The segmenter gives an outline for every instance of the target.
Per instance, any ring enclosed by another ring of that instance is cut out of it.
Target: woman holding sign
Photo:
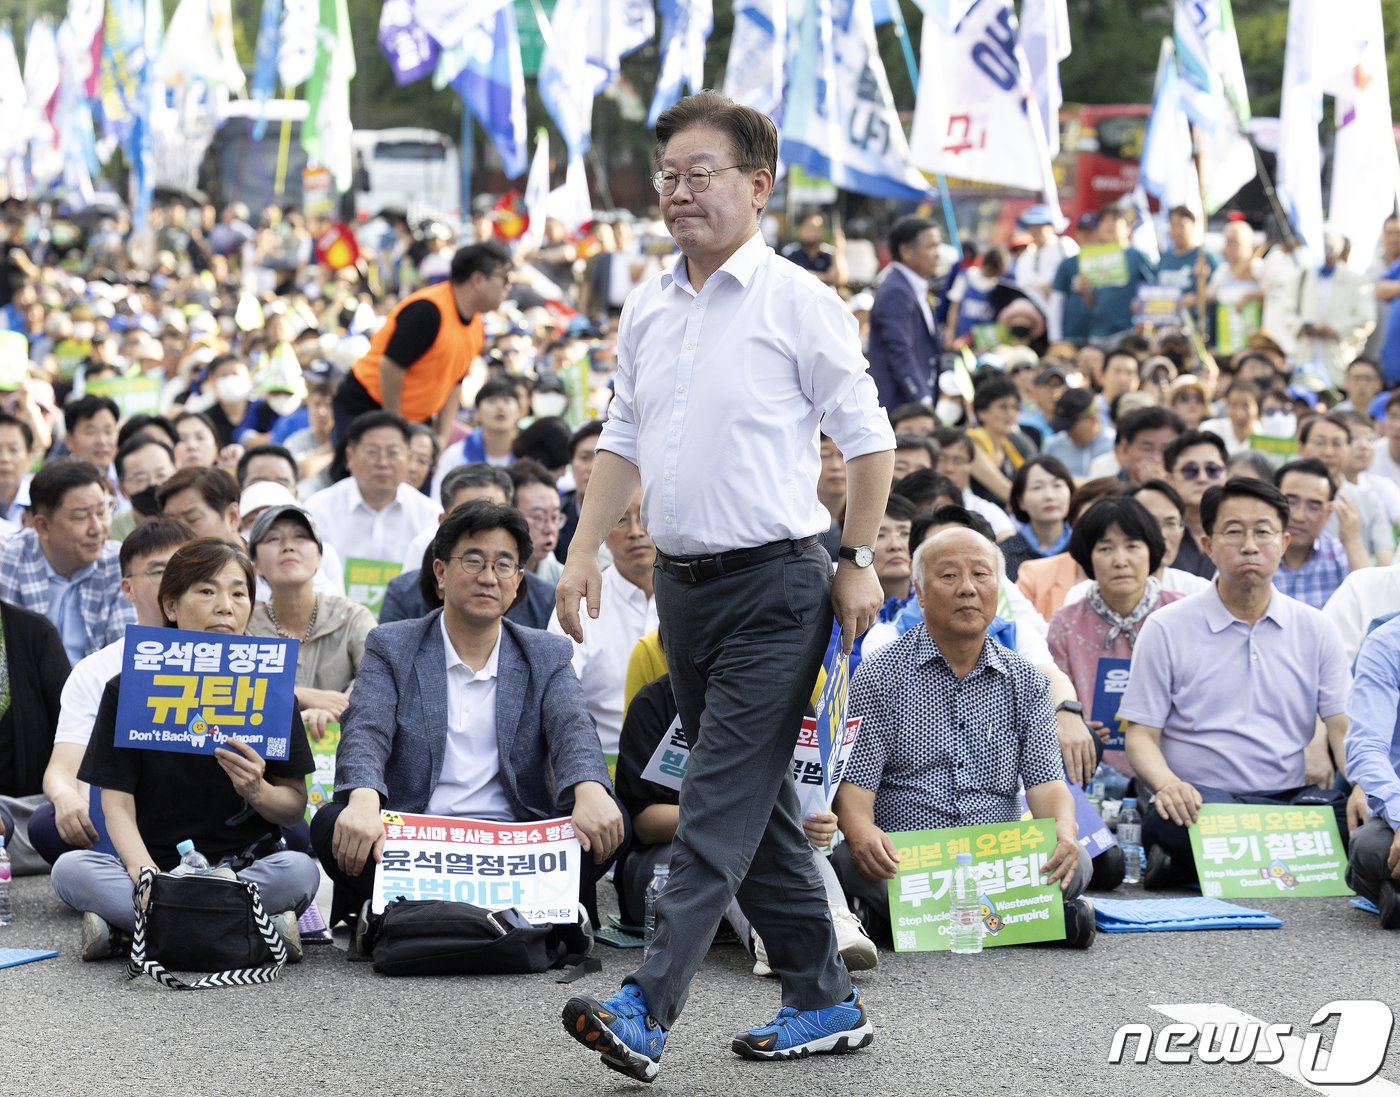
[[[1100,686],[1104,681],[1124,683],[1140,626],[1150,613],[1184,595],[1163,589],[1155,574],[1167,549],[1156,519],[1137,498],[1112,494],[1098,501],[1080,516],[1069,538],[1068,552],[1093,581],[1083,599],[1066,605],[1052,617],[1046,640],[1056,665],[1069,676],[1086,711],[1088,726],[1105,741],[1104,759],[1122,774],[1131,775],[1122,740],[1111,718],[1116,704]]]
[[[53,866],[52,881],[57,897],[83,914],[83,959],[102,959],[122,950],[122,938],[134,929],[133,886],[145,866],[168,872],[181,862],[175,845],[187,838],[213,864],[258,884],[264,909],[278,920],[293,961],[301,957],[295,917],[312,902],[320,874],[309,856],[281,849],[282,827],[300,822],[307,800],[305,777],[314,767],[301,717],[293,708],[288,725],[288,758],[284,761],[266,760],[235,736],[209,754],[116,746],[121,676],[108,682],[78,778],[102,789],[102,805],[117,857],[88,850],[67,853]],[[168,628],[212,634],[208,641],[245,634],[253,603],[254,571],[243,549],[222,540],[201,539],[182,546],[168,561],[159,589],[159,603]],[[196,688],[206,691],[209,676],[195,674]]]

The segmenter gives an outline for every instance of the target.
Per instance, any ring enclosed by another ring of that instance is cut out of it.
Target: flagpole
[[[900,43],[906,67],[916,95],[920,80],[919,70],[909,38],[900,0],[888,0],[888,7],[891,14],[891,20]],[[962,248],[956,218],[946,178],[940,173],[935,173],[935,181],[940,197],[948,233],[949,242],[961,256]]]
[[[274,187],[274,193],[279,197],[284,193],[289,156],[291,118],[289,113],[283,118],[279,140],[278,154],[275,172]],[[295,92],[294,88],[284,86],[284,100],[289,102],[293,99]]]

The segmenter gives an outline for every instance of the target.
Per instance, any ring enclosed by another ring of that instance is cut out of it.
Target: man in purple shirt
[[[1143,839],[1149,855],[1143,886],[1154,890],[1194,879],[1188,832],[1203,802],[1328,805],[1337,813],[1340,833],[1346,836],[1346,800],[1333,789],[1334,760],[1343,760],[1349,675],[1340,642],[1319,611],[1277,592],[1271,580],[1289,543],[1289,504],[1277,487],[1260,481],[1235,478],[1206,491],[1201,501],[1202,547],[1219,571],[1212,588],[1157,610],[1142,626],[1119,716],[1127,722],[1126,747],[1129,762],[1151,797],[1143,819]]]

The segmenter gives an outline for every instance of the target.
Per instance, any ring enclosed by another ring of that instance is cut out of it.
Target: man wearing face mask
[[[202,391],[211,400],[206,408],[193,410],[203,410],[214,426],[220,448],[233,444],[236,433],[249,413],[253,386],[247,365],[234,355],[222,355],[211,361]]]
[[[120,542],[139,525],[160,512],[155,500],[155,489],[175,472],[174,451],[170,446],[154,438],[139,434],[118,450],[115,461],[119,491],[132,505],[113,520],[109,536],[111,540]]]
[[[568,407],[569,399],[562,379],[556,374],[546,373],[536,378],[531,399],[531,410],[535,419],[563,417]]]
[[[445,450],[460,403],[460,384],[485,343],[482,314],[501,307],[508,293],[512,259],[497,243],[483,243],[461,248],[453,255],[449,279],[411,294],[398,305],[372,339],[369,351],[359,359],[342,383],[333,401],[335,417],[334,438],[337,445],[344,440],[353,418],[366,412],[382,409],[416,423],[434,419]]]

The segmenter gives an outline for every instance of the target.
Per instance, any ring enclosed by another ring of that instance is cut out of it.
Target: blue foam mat
[[[1196,897],[1182,897],[1140,900],[1108,899],[1094,898],[1096,925],[1100,932],[1112,933],[1279,928],[1283,922],[1268,913],[1212,898]]]
[[[1350,899],[1350,905],[1355,908],[1364,912],[1374,915],[1379,915],[1380,911],[1377,905],[1364,897],[1358,896]]]
[[[56,950],[13,948],[0,948],[0,968],[12,967],[40,960],[57,957],[60,953]]]

